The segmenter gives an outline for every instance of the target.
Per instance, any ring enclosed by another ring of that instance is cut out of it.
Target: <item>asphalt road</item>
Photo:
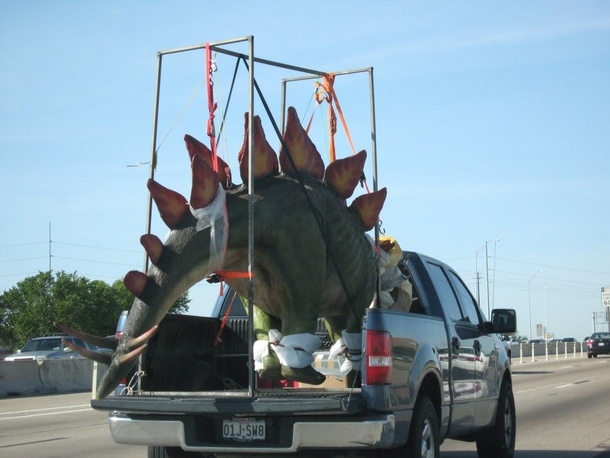
[[[514,363],[513,368],[517,416],[517,458],[610,458],[610,357],[591,358],[571,358],[538,362]],[[146,447],[118,445],[111,440],[105,413],[92,410],[89,406],[90,393],[31,397],[0,398],[0,457],[89,457],[147,457]],[[441,448],[442,458],[477,458],[474,444],[449,440]]]
[[[515,457],[522,458],[610,458],[610,357],[599,357],[595,359],[581,357],[544,361],[543,355],[538,362],[513,363],[513,388],[515,396],[517,416],[517,440]],[[473,444],[450,440],[445,442],[441,448],[442,458],[477,458],[477,453]]]

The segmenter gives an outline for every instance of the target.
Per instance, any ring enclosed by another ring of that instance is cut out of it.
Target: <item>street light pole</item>
[[[493,239],[485,242],[486,265],[486,282],[487,302],[487,306],[488,312],[487,316],[490,317],[491,315],[490,301],[489,280],[488,253],[488,243],[490,242],[494,242],[494,246],[500,239],[499,238],[495,238]],[[494,261],[494,277],[495,275],[495,259]]]
[[[489,278],[488,257],[488,241],[486,241],[485,244],[485,252],[486,260],[485,258],[486,272],[486,282],[487,304],[487,309],[488,311],[487,316],[489,320],[490,318],[490,305],[489,284]]]
[[[529,336],[530,342],[532,339],[532,327],[531,306],[531,282],[538,273],[541,273],[545,271],[543,270],[539,270],[529,279],[528,280],[528,303],[529,325]]]
[[[480,277],[478,269],[478,256],[481,251],[485,248],[485,245],[475,252],[475,262],[476,284],[476,297],[477,303],[480,307],[480,287],[479,285]]]

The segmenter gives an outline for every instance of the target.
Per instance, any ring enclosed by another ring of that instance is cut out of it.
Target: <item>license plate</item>
[[[604,342],[601,342],[597,345],[602,346],[606,345],[605,344]]]
[[[264,419],[244,418],[239,419],[223,420],[222,434],[224,439],[239,440],[249,441],[256,440],[265,440],[266,434],[266,424]]]

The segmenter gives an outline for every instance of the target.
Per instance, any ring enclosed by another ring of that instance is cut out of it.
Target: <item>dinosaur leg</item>
[[[348,357],[352,364],[352,368],[343,378],[346,387],[350,387],[361,386],[361,382],[362,348],[362,319],[369,304],[360,300],[360,303],[355,304],[356,317],[351,310],[348,313],[347,324],[345,329],[346,333],[344,337],[347,343],[348,349]]]
[[[313,332],[317,326],[317,317],[313,321],[313,330],[311,325],[306,325],[307,320],[287,320],[294,325],[285,326],[286,322],[275,317],[255,306],[253,319],[256,338],[255,347],[255,353],[256,369],[260,378],[275,381],[283,379],[317,385],[323,383],[326,378],[312,367],[309,360],[303,363],[319,346],[319,339]],[[286,333],[286,337],[282,336],[279,329]],[[281,361],[290,362],[290,365],[281,363]]]
[[[346,388],[351,388],[356,386],[360,386],[361,382],[360,359],[361,361],[361,336],[360,321],[352,317],[340,316],[325,317],[325,323],[330,336],[334,344],[331,353],[335,352],[341,362],[341,368],[343,383]]]
[[[305,365],[296,363],[296,360],[311,358],[311,354],[319,347],[320,341],[319,337],[315,336],[315,331],[317,327],[317,318],[314,313],[308,316],[304,313],[299,317],[292,317],[283,321],[282,333],[286,336],[281,341],[282,344],[287,343],[286,347],[276,348],[276,352],[284,354],[284,361],[292,361],[292,364],[281,364],[281,374],[283,379],[314,385],[322,384],[327,378],[311,366],[312,359]],[[284,353],[286,348],[292,346],[295,350],[292,352]]]
[[[342,337],[341,332],[344,329],[346,329],[347,321],[345,316],[333,316],[329,317],[325,317],[324,321],[326,328],[333,343],[337,341]]]
[[[269,341],[269,331],[272,329],[279,329],[281,326],[281,321],[277,318],[265,312],[254,305],[253,323],[254,321],[254,330],[257,341]],[[257,371],[261,379],[277,381],[281,378],[280,362],[277,356],[274,352],[270,351],[267,355],[262,358],[262,368]]]

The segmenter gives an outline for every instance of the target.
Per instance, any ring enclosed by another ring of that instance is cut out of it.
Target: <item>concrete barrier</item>
[[[581,357],[586,356],[587,352],[587,347],[586,342],[549,342],[545,343],[528,344],[530,343],[515,344],[511,345],[511,359],[513,363],[517,362],[521,363],[563,358],[563,359]]]
[[[93,380],[93,362],[85,359],[67,359],[65,360],[18,361],[0,361],[0,396],[15,395],[23,395],[78,392],[91,390]]]

